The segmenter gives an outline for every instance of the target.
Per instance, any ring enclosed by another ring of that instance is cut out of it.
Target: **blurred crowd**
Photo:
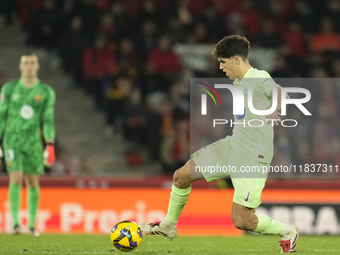
[[[162,162],[164,174],[170,174],[189,158],[189,79],[193,77],[223,77],[223,73],[218,69],[218,62],[208,57],[205,70],[198,70],[186,65],[174,46],[180,44],[211,45],[227,35],[237,34],[246,36],[250,40],[252,52],[274,52],[274,57],[271,62],[260,54],[249,59],[254,67],[262,68],[261,63],[266,62],[270,64],[268,70],[274,78],[304,77],[315,78],[340,77],[340,0],[332,0],[152,0],[16,0],[2,0],[0,4],[0,12],[4,13],[9,27],[17,15],[25,35],[25,43],[46,51],[73,79],[73,84],[83,89],[92,97],[97,110],[105,112],[107,117],[107,135],[117,132],[122,133],[128,145],[127,158],[129,163],[133,165],[141,164],[146,160],[142,152],[148,151],[148,160]],[[313,123],[303,123],[296,129],[276,128],[274,164],[293,162],[299,164],[307,162],[331,162],[340,163],[339,106],[336,99],[340,94],[340,87],[330,82],[322,84],[314,90],[318,98],[313,106],[317,113]],[[302,134],[297,138],[292,139],[293,132]]]

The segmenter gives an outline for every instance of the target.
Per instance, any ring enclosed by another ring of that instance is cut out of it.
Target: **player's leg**
[[[142,231],[147,234],[158,235],[162,235],[170,239],[176,238],[177,234],[176,225],[184,207],[188,200],[191,189],[191,184],[195,181],[205,178],[208,182],[228,176],[230,173],[220,172],[209,172],[205,171],[208,167],[217,165],[222,166],[226,165],[224,158],[225,152],[228,145],[228,139],[225,138],[206,146],[191,154],[191,159],[181,168],[177,170],[174,174],[172,189],[167,214],[165,218],[162,222],[150,223],[144,223],[140,224]]]
[[[233,202],[232,213],[232,219],[236,228],[247,231],[252,231],[259,234],[280,235],[281,239],[282,252],[295,252],[296,243],[299,235],[299,231],[297,227],[286,224],[281,223],[272,219],[267,216],[263,215],[255,215],[255,208],[249,208],[239,204]]]
[[[196,173],[194,177],[189,169],[196,167],[194,162],[191,158],[184,166],[174,172],[172,189],[169,202],[168,210],[167,214],[165,218],[162,222],[146,223],[140,224],[141,229],[145,234],[150,235],[162,235],[171,240],[177,236],[177,232],[176,225],[184,207],[188,200],[191,190],[191,185],[193,182],[204,178],[201,173]]]
[[[44,174],[44,167],[43,160],[42,156],[43,152],[42,146],[38,143],[34,143],[30,148],[34,148],[33,152],[24,155],[23,161],[24,163],[24,176],[27,189],[27,201],[29,217],[29,230],[31,235],[39,236],[39,233],[35,231],[34,227],[35,225],[35,221],[38,209],[39,200],[40,196],[39,183],[39,179],[40,175]]]
[[[39,175],[25,173],[24,177],[28,193],[27,194],[27,201],[29,217],[29,222],[28,226],[30,233],[36,236],[40,235],[35,231],[34,225],[35,227],[35,222],[38,209],[39,199]]]
[[[261,215],[255,215],[256,208],[250,208],[233,202],[232,211],[232,219],[236,228],[247,231],[253,231],[262,234],[272,234],[283,235],[285,228],[285,224],[272,220],[269,217]]]
[[[195,168],[195,163],[191,158],[183,167],[175,171],[173,178],[173,182],[167,214],[165,219],[168,221],[176,224],[183,209],[188,200],[191,190],[191,184],[196,181],[204,178],[202,174],[198,173],[193,176],[190,169]]]
[[[10,144],[4,140],[4,152],[6,167],[7,172],[9,173],[9,190],[8,195],[12,218],[13,228],[13,234],[20,234],[19,219],[19,213],[21,202],[21,189],[23,180],[22,155],[18,151],[13,149],[15,147]]]
[[[299,235],[299,231],[297,227],[282,223],[274,220],[264,215],[256,215],[255,212],[256,208],[260,205],[262,192],[265,185],[266,178],[232,178],[233,184],[235,188],[232,211],[232,217],[235,227],[243,230],[257,232],[255,233],[264,234],[279,235],[281,239],[282,252],[295,252],[296,242]]]
[[[19,213],[21,201],[21,190],[23,178],[23,172],[21,171],[12,171],[10,172],[9,173],[9,192],[8,192],[10,208],[11,210],[13,229],[13,234],[18,234],[20,233],[19,220]],[[7,171],[9,171],[8,168],[9,168],[7,165]]]

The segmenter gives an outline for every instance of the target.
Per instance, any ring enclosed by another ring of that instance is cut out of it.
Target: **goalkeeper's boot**
[[[20,226],[19,225],[15,225],[13,228],[13,232],[12,233],[13,235],[17,235],[20,234]]]
[[[147,235],[159,235],[171,240],[177,237],[177,233],[176,224],[169,222],[166,221],[166,220],[161,222],[161,221],[150,223],[143,223],[139,225],[142,231],[143,232]]]
[[[291,225],[290,224],[291,230],[281,237],[281,242],[280,240],[281,246],[281,253],[294,253],[296,250],[296,244],[299,237],[299,231],[298,227]]]
[[[34,228],[30,228],[29,231],[30,234],[34,236],[39,237],[40,236],[39,232],[35,231],[35,229]]]

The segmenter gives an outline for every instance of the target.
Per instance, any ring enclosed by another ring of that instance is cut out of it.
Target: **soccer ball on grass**
[[[131,251],[135,249],[139,246],[142,241],[142,232],[140,228],[135,222],[127,220],[126,220],[118,222],[111,230],[111,234],[110,235],[112,244],[119,250],[122,251],[126,252]]]

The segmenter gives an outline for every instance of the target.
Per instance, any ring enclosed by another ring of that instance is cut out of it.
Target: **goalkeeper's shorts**
[[[4,146],[4,152],[6,167],[7,172],[19,171],[23,171],[24,173],[40,175],[44,174],[43,152],[40,148],[32,148],[31,152],[26,152],[16,148],[11,147],[7,145],[8,146]]]

